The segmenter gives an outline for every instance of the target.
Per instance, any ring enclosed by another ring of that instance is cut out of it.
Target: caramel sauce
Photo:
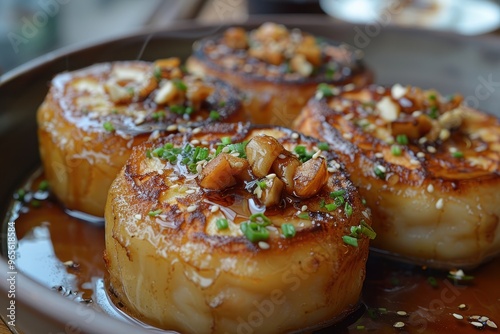
[[[500,326],[500,290],[498,286],[500,274],[500,258],[495,259],[465,274],[474,276],[473,280],[466,283],[458,283],[446,277],[449,273],[393,261],[372,253],[367,264],[367,273],[362,296],[362,308],[334,327],[323,329],[318,333],[361,333],[365,332],[390,333],[469,333],[475,329],[469,316],[485,316]],[[107,298],[103,281],[106,269],[103,261],[104,241],[104,227],[69,216],[50,196],[35,206],[27,201],[15,201],[9,216],[15,221],[18,240],[18,253],[17,266],[23,273],[58,293],[93,307],[110,315],[131,322]],[[209,199],[222,205],[226,204],[239,216],[246,216],[259,208],[244,200],[213,195]],[[22,188],[35,192],[43,176],[37,173]],[[486,333],[499,331],[483,322]],[[404,326],[398,329],[393,326],[401,322]],[[453,313],[463,316],[463,320],[455,318]]]

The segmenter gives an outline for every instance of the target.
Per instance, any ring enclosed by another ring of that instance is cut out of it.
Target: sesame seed
[[[269,225],[271,226],[266,226],[266,228],[267,230],[275,232],[279,230],[274,226]]]
[[[406,325],[405,324],[404,322],[396,322],[393,326],[393,327],[398,328],[402,328]]]
[[[272,173],[268,175],[265,177],[268,179],[273,179],[277,176],[276,175],[275,173]]]
[[[430,193],[432,193],[434,190],[434,186],[431,184],[430,183],[427,187],[427,191]]]
[[[421,152],[418,152],[417,155],[418,158],[424,158],[425,157],[425,153]]]
[[[195,139],[190,142],[192,145],[196,145],[200,144],[200,141]]]
[[[455,313],[453,313],[452,316],[457,319],[460,320],[464,319],[463,318],[463,316],[459,314]]]
[[[136,219],[140,219],[143,217],[139,214],[137,214],[133,217]]]
[[[301,211],[306,211],[308,209],[307,205],[304,205],[301,207]]]
[[[174,189],[179,187],[179,184],[174,184],[169,187],[172,189]]]
[[[188,209],[186,211],[190,213],[194,212],[195,210],[196,212],[197,206],[198,205],[192,205],[186,208]]]
[[[467,308],[467,305],[465,304],[461,304],[457,307],[462,310]]]
[[[196,166],[196,170],[198,174],[201,174],[203,167],[201,164]]]
[[[238,161],[234,163],[234,165],[236,168],[240,168],[243,167],[243,163],[240,161]]]
[[[474,149],[474,151],[479,153],[484,151],[488,148],[487,145],[481,145],[483,146],[479,146]]]
[[[63,262],[63,265],[69,267],[73,266],[74,264],[75,263],[71,260]]]
[[[474,316],[469,316],[469,319],[472,320],[479,320],[480,316],[476,315],[472,315]]]
[[[479,321],[483,322],[487,322],[485,321],[489,320],[489,318],[485,316],[481,316],[479,319]]]
[[[343,134],[343,138],[344,138],[348,140],[352,139],[353,137],[354,136],[350,133],[345,133]]]
[[[397,311],[397,313],[396,311],[397,315],[402,316],[407,316],[407,312],[403,311]]]
[[[486,321],[487,326],[491,327],[492,328],[496,328],[494,329],[498,328],[495,322],[491,321],[492,320],[487,320],[487,323]]]
[[[327,170],[328,172],[332,173],[336,171],[336,168],[332,167],[328,167]]]
[[[444,204],[442,197],[441,199],[440,197],[436,203],[436,209],[440,210],[441,209],[443,208],[443,204]]]
[[[428,146],[427,149],[428,152],[431,153],[435,153],[437,152],[436,148],[432,146]]]
[[[203,140],[202,139],[201,144],[207,146],[205,145],[209,145],[209,142],[207,140]]]
[[[201,132],[201,128],[198,127],[198,128],[193,129],[192,133],[195,134],[197,134]]]
[[[422,116],[422,112],[420,111],[414,111],[412,114],[413,118],[414,116],[415,118],[420,116],[421,114]]]
[[[346,120],[350,120],[354,118],[354,114],[350,113],[344,116],[345,121]]]
[[[442,129],[439,134],[439,139],[443,141],[444,141],[450,137],[450,131],[447,129]]]
[[[226,146],[220,151],[223,153],[228,153],[230,149],[228,146]]]
[[[355,84],[351,83],[348,84],[343,86],[343,90],[346,91],[351,91],[355,89],[356,88]]]
[[[450,153],[454,153],[457,152],[457,148],[455,147],[450,147],[449,150]]]
[[[482,328],[484,326],[481,322],[473,321],[472,320],[471,324],[476,327],[478,328]]]
[[[410,159],[410,164],[415,165],[420,165],[420,162],[418,160],[414,159]]]
[[[322,152],[320,149],[319,151],[315,152],[312,157],[314,159],[320,158],[319,157]]]
[[[293,133],[291,136],[292,139],[298,139],[299,137],[300,136],[296,133]]]
[[[383,158],[384,157],[383,153],[379,152],[377,152],[376,154],[375,152],[375,157],[378,158]]]
[[[170,125],[165,129],[168,131],[176,131],[178,129],[177,125]]]
[[[195,192],[195,190],[191,189],[190,189],[185,192],[188,194],[194,194]]]
[[[377,165],[377,169],[381,172],[384,173],[386,173],[386,171],[387,171],[385,167],[381,165]]]
[[[238,152],[232,152],[231,155],[235,157],[239,157],[240,153]]]
[[[269,249],[270,247],[270,246],[267,242],[261,241],[260,242],[259,240],[258,245],[261,249]]]
[[[283,154],[279,154],[279,156],[277,156],[281,159],[284,159],[286,156]]]
[[[211,210],[210,208],[211,213],[214,213],[218,211],[220,207],[218,205],[215,205],[211,206]]]

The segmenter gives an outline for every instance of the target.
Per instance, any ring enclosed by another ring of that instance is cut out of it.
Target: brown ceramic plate
[[[36,135],[36,110],[47,92],[49,80],[60,71],[73,70],[99,62],[130,59],[152,60],[172,56],[188,57],[193,41],[219,31],[223,26],[201,26],[191,22],[183,22],[161,30],[143,31],[117,39],[76,49],[60,51],[49,54],[7,74],[0,78],[0,151],[4,157],[0,169],[0,213],[4,219],[2,229],[0,271],[0,313],[7,322],[12,320],[12,312],[6,308],[15,300],[15,329],[28,333],[133,333],[151,332],[134,324],[115,319],[99,303],[95,291],[104,272],[102,261],[103,237],[104,232],[102,228],[65,216],[57,205],[46,200],[40,209],[29,207],[18,222],[17,273],[12,273],[8,266],[8,230],[14,193],[40,165]],[[244,25],[249,29],[269,20],[276,21],[355,46],[363,50],[368,64],[375,70],[377,82],[383,84],[402,83],[437,89],[445,93],[461,92],[470,105],[500,116],[500,41],[494,38],[478,37],[470,38],[452,34],[390,27],[335,24],[325,17],[288,17],[255,18]],[[368,273],[363,296],[364,307],[346,322],[336,326],[335,331],[345,333],[371,329],[381,332],[393,332],[395,322],[405,323],[404,331],[412,333],[453,331],[457,333],[467,333],[473,328],[467,316],[483,315],[500,324],[500,291],[494,282],[499,276],[500,260],[495,260],[474,271],[475,280],[466,284],[449,281],[445,273],[391,261],[373,256],[368,262]],[[71,294],[65,289],[66,297],[50,288],[60,286],[80,286],[80,294]],[[15,298],[7,293],[13,288],[7,278],[15,276]],[[76,269],[62,263],[71,260],[79,261],[80,267]],[[452,313],[464,315],[463,321],[453,317]],[[84,305],[87,298],[93,298],[93,305]],[[408,315],[398,315],[398,311],[405,311]],[[460,304],[466,304],[466,309],[459,308]],[[39,246],[48,241],[48,246]]]

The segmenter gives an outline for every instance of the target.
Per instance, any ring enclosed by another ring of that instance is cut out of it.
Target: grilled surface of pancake
[[[296,121],[296,128],[304,133],[315,136],[330,143],[339,154],[368,204],[372,208],[374,227],[378,234],[374,247],[404,259],[436,267],[450,268],[475,266],[500,252],[500,177],[499,172],[500,150],[500,122],[494,117],[464,106],[459,95],[445,97],[434,91],[396,85],[388,88],[372,86],[366,89],[341,92],[326,85],[321,85],[316,98],[311,100]]]
[[[110,189],[106,210],[106,263],[109,273],[109,288],[128,313],[157,327],[188,333],[229,333],[251,331],[262,333],[277,333],[322,326],[339,320],[356,308],[364,279],[369,240],[366,236],[371,234],[369,211],[363,205],[356,189],[335,161],[335,155],[329,150],[315,154],[317,142],[282,128],[255,127],[239,124],[221,124],[174,135],[138,145]],[[297,148],[298,156],[291,153]]]
[[[272,23],[265,23],[257,29],[247,32],[241,28],[230,28],[222,35],[198,41],[194,46],[193,55],[187,60],[187,67],[190,72],[219,78],[229,82],[242,90],[246,96],[244,105],[250,119],[256,124],[269,124],[290,126],[297,115],[313,94],[318,83],[325,82],[341,86],[351,84],[355,86],[364,86],[372,82],[372,73],[363,65],[361,52],[343,44],[317,39],[313,36],[297,29],[289,30],[284,26]]]
[[[239,98],[234,90],[224,83],[212,80],[204,80],[182,73],[178,58],[169,58],[150,63],[137,61],[98,64],[81,70],[60,74],[54,78],[49,92],[38,113],[40,151],[46,175],[55,194],[67,208],[84,212],[96,216],[103,217],[108,188],[129,155],[133,146],[151,137],[158,136],[160,132],[171,132],[176,130],[178,125],[195,122],[238,121],[242,119]]]

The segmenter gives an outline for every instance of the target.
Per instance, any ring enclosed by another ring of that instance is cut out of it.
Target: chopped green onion
[[[220,119],[220,115],[217,111],[213,110],[212,110],[209,115],[210,119],[214,120],[218,120]]]
[[[457,282],[462,281],[472,281],[474,278],[474,276],[468,275],[458,275],[448,274],[447,276],[448,278],[453,280]]]
[[[357,325],[356,328],[358,330],[364,330],[365,328],[365,326],[361,325]]]
[[[353,211],[353,209],[351,205],[347,202],[345,204],[345,208],[344,208],[346,216],[349,217],[352,215]]]
[[[166,115],[165,111],[157,111],[159,112],[155,112],[152,114],[152,118],[155,120],[158,120],[165,117]]]
[[[320,204],[320,208],[325,208],[325,200],[322,198],[321,197]]]
[[[260,225],[265,226],[267,226],[271,224],[271,220],[262,213],[255,213],[257,214],[253,214],[249,217],[250,221],[250,222],[257,223]]]
[[[338,206],[334,203],[328,203],[330,204],[326,204],[325,207],[328,211],[332,211],[336,209],[337,209]]]
[[[49,187],[49,184],[47,180],[43,180],[39,183],[38,188],[41,191],[47,191]]]
[[[223,137],[222,136],[221,141],[223,145],[227,145],[231,144],[232,140],[231,141],[231,137]]]
[[[152,158],[151,150],[147,149],[149,150],[146,150],[146,157],[148,158]]]
[[[378,309],[381,315],[382,314],[386,314],[387,313],[387,309],[385,308],[378,308]]]
[[[147,214],[152,217],[153,217],[157,216],[162,213],[162,209],[156,209],[158,210],[151,211]]]
[[[403,134],[400,134],[396,136],[396,142],[401,145],[408,145],[409,141],[407,135]]]
[[[252,242],[264,241],[268,239],[269,237],[269,231],[262,225],[252,222],[245,222],[241,223],[240,228],[243,233],[248,240]]]
[[[259,188],[263,190],[267,188],[267,184],[266,181],[262,180],[261,181],[257,181],[257,184]]]
[[[460,159],[464,157],[464,156],[463,152],[459,151],[456,151],[452,153],[452,156],[455,158]]]
[[[41,202],[39,200],[35,199],[33,199],[32,201],[31,199],[30,205],[35,208],[39,208],[41,206]]]
[[[187,86],[186,85],[182,80],[178,79],[175,79],[174,78],[173,83],[177,89],[182,90],[180,91],[185,91],[187,90]]]
[[[336,71],[336,66],[330,64],[327,68],[325,74],[325,78],[326,76],[327,80],[333,80],[334,75]]]
[[[328,151],[330,148],[328,143],[324,142],[320,142],[317,146],[319,150],[326,151]]]
[[[431,276],[430,275],[427,279],[427,281],[433,288],[437,288],[438,287],[438,283],[436,279],[437,278],[435,278]]]
[[[355,247],[358,247],[358,239],[348,235],[344,235],[342,238],[345,244]]]
[[[305,213],[301,213],[296,216],[299,217],[299,218],[309,220],[309,218],[310,218],[308,213],[304,212]]]
[[[220,107],[225,107],[226,105],[226,101],[220,101],[219,104]]]
[[[430,94],[428,97],[429,100],[434,101],[437,99],[436,95],[434,94]]]
[[[231,144],[227,145],[231,152],[238,152],[240,158],[246,158],[246,153],[245,149],[247,144],[248,144],[248,141],[244,141],[240,143]]]
[[[154,75],[155,79],[159,81],[161,79],[162,75],[161,68],[159,67],[155,67],[154,70]]]
[[[177,114],[182,115],[186,114],[189,115],[193,112],[193,108],[191,107],[187,107],[180,105],[174,105],[170,106],[170,111]]]
[[[368,205],[367,204],[367,202],[365,198],[362,198],[361,201],[364,206]]]
[[[134,95],[135,91],[133,87],[126,87],[126,90],[129,95]]]
[[[334,202],[337,207],[338,207],[342,206],[345,202],[345,201],[344,197],[340,196],[338,196],[334,198]]]
[[[392,155],[397,156],[401,156],[402,152],[402,150],[400,146],[395,144],[391,146],[391,151]]]
[[[343,196],[346,192],[346,190],[344,189],[339,189],[341,190],[334,191],[330,193],[330,197],[333,198],[340,197],[338,196]]]
[[[318,85],[317,90],[319,92],[325,97],[330,97],[334,95],[332,89],[328,84],[322,83]]]
[[[371,226],[367,224],[364,220],[362,220],[360,221],[360,225],[361,229],[360,232],[365,235],[370,239],[372,240],[375,239],[377,234],[376,233]]]
[[[383,167],[378,165],[376,167],[375,165],[374,171],[375,175],[380,178],[380,179],[385,180],[386,174],[380,167]]]
[[[282,224],[281,227],[282,232],[286,239],[287,238],[291,238],[295,236],[296,234],[296,230],[294,226],[294,225],[286,223],[284,224]]]
[[[115,129],[112,123],[108,121],[107,121],[103,123],[103,126],[106,131],[111,132],[115,130]]]
[[[433,106],[430,108],[429,117],[433,119],[437,119],[439,115],[438,110],[439,109],[435,106]]]
[[[229,226],[228,223],[227,219],[223,218],[218,218],[216,221],[216,225],[219,231],[220,230],[228,229]]]
[[[301,162],[305,162],[311,159],[313,155],[313,153],[308,153],[306,147],[301,145],[297,145],[294,149],[294,151],[297,155],[299,159]]]

